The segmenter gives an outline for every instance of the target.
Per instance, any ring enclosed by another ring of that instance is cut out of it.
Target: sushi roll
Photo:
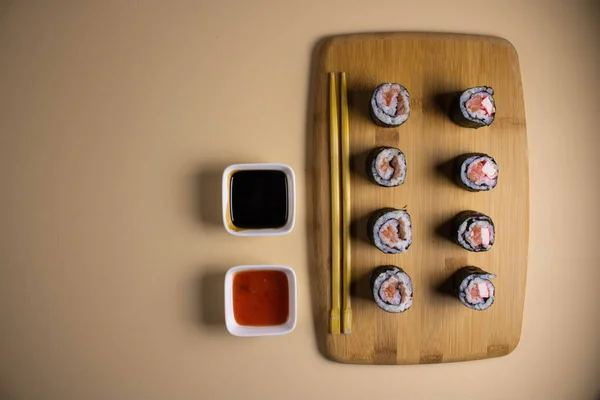
[[[408,119],[410,112],[410,98],[409,93],[405,87],[396,83],[383,83],[375,89],[371,98],[370,107],[370,114],[374,122],[380,126],[389,127],[394,127],[402,125]]]
[[[480,153],[472,153],[470,154],[465,154],[457,158],[454,163],[454,174],[456,182],[459,186],[470,191],[488,191],[496,187],[498,180],[499,169],[495,160],[486,154]]]
[[[452,104],[450,110],[450,117],[458,125],[469,128],[478,128],[488,126],[494,121],[496,110],[495,101],[493,97],[494,91],[491,87],[484,86],[481,86],[468,89],[457,95]]]
[[[404,154],[399,149],[391,147],[380,147],[372,151],[367,160],[367,174],[374,182],[381,186],[388,187],[400,186],[404,183],[406,175],[406,159]]]
[[[390,208],[375,211],[368,220],[368,235],[372,243],[383,252],[389,254],[396,254],[403,253],[407,251],[412,242],[412,232],[410,215],[406,211]]]
[[[453,221],[453,240],[464,249],[475,252],[482,252],[490,250],[494,243],[495,239],[495,230],[493,222],[491,218],[481,213],[474,211],[463,211],[456,216]]]
[[[394,266],[383,266],[374,270],[371,275],[371,287],[374,300],[379,307],[386,312],[395,313],[400,313],[406,311],[411,307],[413,294],[412,281],[409,275],[405,273],[402,269]]]
[[[493,304],[495,296],[495,287],[491,281],[496,275],[488,273],[477,267],[472,266],[468,266],[462,268],[454,274],[453,284],[455,292],[460,301],[466,306],[472,309],[479,310],[484,310],[488,308]]]

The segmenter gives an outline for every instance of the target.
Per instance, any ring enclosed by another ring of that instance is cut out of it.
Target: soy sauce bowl
[[[295,176],[292,168],[284,164],[268,163],[255,163],[253,164],[236,164],[228,167],[223,171],[222,186],[222,214],[224,227],[230,234],[238,236],[270,236],[287,234],[293,229],[295,222],[296,203],[295,198]]]
[[[294,270],[287,266],[271,265],[248,265],[232,267],[228,270],[225,277],[225,316],[226,326],[231,335],[244,337],[259,336],[268,336],[288,334],[294,330],[297,322],[297,282]],[[248,323],[253,318],[257,321],[273,317],[282,319],[272,324],[253,325]],[[287,315],[277,317],[278,313],[283,312]]]

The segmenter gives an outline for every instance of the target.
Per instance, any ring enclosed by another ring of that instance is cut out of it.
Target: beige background
[[[597,231],[600,197],[596,152],[600,151],[597,112],[600,101],[600,1],[528,1],[482,2],[416,1],[168,2],[131,1],[97,2],[23,2],[0,0],[0,399],[225,399],[380,398],[593,399],[600,395],[600,307],[597,290],[600,274]],[[505,37],[515,45],[521,60],[530,148],[531,206],[530,260],[521,345],[508,357],[460,364],[388,367],[339,365],[325,360],[317,351],[312,323],[306,247],[305,148],[309,68],[313,44],[326,35],[370,31],[420,30],[491,34]],[[286,162],[297,171],[299,221],[290,236],[265,238],[230,237],[219,224],[219,171],[230,162]],[[299,279],[299,324],[292,334],[278,338],[242,339],[229,336],[222,325],[221,277],[227,267],[247,263],[281,263],[295,268]]]

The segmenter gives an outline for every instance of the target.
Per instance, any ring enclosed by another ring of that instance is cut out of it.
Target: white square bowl
[[[237,236],[270,236],[283,235],[292,231],[295,223],[296,206],[295,195],[296,190],[295,183],[295,175],[291,167],[285,164],[271,163],[254,163],[250,164],[236,164],[229,166],[224,170],[222,180],[222,214],[223,224],[226,230],[231,234]],[[231,218],[229,201],[230,195],[230,183],[231,175],[235,172],[244,170],[274,170],[284,172],[287,180],[287,202],[288,216],[286,224],[279,228],[251,229],[246,229],[234,228],[229,222]]]
[[[268,336],[288,334],[294,330],[297,322],[297,285],[296,276],[294,270],[287,266],[269,265],[248,265],[232,267],[228,270],[225,277],[225,320],[228,331],[233,335],[242,337],[261,336]],[[270,270],[281,271],[285,273],[287,278],[288,284],[289,302],[288,319],[284,324],[273,326],[249,326],[239,325],[235,320],[233,308],[233,278],[236,273],[244,271],[253,271],[255,270]]]

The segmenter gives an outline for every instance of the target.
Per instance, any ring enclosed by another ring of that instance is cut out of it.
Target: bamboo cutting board
[[[523,96],[517,53],[510,43],[500,38],[468,35],[399,33],[395,34],[366,34],[332,38],[323,43],[317,52],[313,74],[314,124],[308,150],[312,176],[310,244],[317,331],[320,350],[328,357],[339,362],[374,364],[407,364],[464,361],[507,355],[519,342],[522,322],[528,250],[528,169],[526,129]],[[328,72],[343,72],[347,74],[349,103],[352,200],[352,290],[353,332],[349,335],[333,335],[329,333],[331,246],[328,127]],[[385,255],[369,243],[366,234],[366,222],[370,213],[382,207],[406,208],[412,217],[413,243],[407,254]],[[495,122],[488,128],[469,129],[456,126],[444,112],[450,94],[480,84],[494,87],[497,107]],[[474,265],[497,275],[495,303],[486,311],[471,310],[439,289],[456,270],[465,265]],[[398,265],[412,277],[414,290],[413,307],[403,314],[386,313],[376,306],[370,295],[369,274],[379,265]],[[488,253],[470,253],[443,237],[447,221],[462,210],[475,210],[490,215],[496,226],[496,242]],[[457,187],[448,176],[448,162],[458,155],[470,152],[487,153],[496,159],[500,167],[499,185],[490,192],[471,193]],[[396,82],[405,86],[411,94],[411,113],[407,123],[397,128],[379,128],[368,118],[369,99],[375,87],[382,82]],[[407,178],[403,186],[384,189],[368,181],[365,172],[366,153],[379,146],[399,147],[407,157]]]

